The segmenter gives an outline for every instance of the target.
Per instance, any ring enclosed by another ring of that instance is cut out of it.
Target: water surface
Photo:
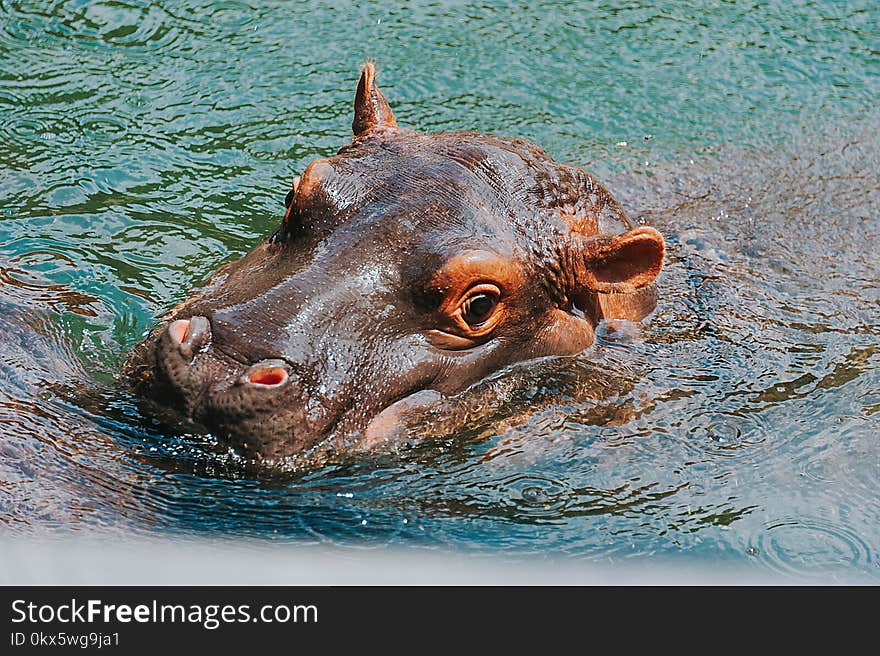
[[[262,538],[298,544],[467,550],[510,558],[552,554],[601,564],[682,556],[700,563],[737,563],[758,572],[809,580],[843,577],[880,582],[880,266],[880,109],[880,11],[873,2],[506,3],[366,3],[340,11],[333,3],[60,1],[0,2],[0,519],[8,536],[89,535]],[[331,154],[350,139],[351,105],[360,63],[371,56],[400,124],[426,131],[468,129],[533,139],[557,159],[584,166],[605,182],[634,218],[658,226],[670,246],[657,310],[643,326],[606,326],[594,347],[577,357],[530,363],[486,382],[462,402],[476,405],[470,425],[395,456],[301,472],[266,471],[211,449],[211,436],[170,435],[155,427],[113,383],[114,372],[155,320],[221,264],[242,255],[278,225],[290,179],[313,158]]]

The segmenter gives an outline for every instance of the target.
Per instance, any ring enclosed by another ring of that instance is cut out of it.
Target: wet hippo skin
[[[376,87],[373,63],[365,64],[356,90],[352,141],[333,157],[312,161],[287,195],[287,210],[279,229],[244,257],[221,268],[203,289],[171,311],[135,350],[122,373],[142,398],[214,433],[244,454],[270,460],[320,448],[341,451],[372,449],[394,436],[401,414],[431,407],[508,365],[544,356],[577,354],[593,343],[595,326],[604,319],[642,320],[655,306],[654,282],[663,264],[664,240],[653,227],[633,227],[613,195],[582,169],[552,161],[540,148],[526,140],[466,132],[424,134],[398,126],[384,94]]]

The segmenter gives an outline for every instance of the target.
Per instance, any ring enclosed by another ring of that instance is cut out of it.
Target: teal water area
[[[880,9],[875,2],[644,2],[413,3],[242,2],[0,1],[0,307],[4,310],[0,371],[0,521],[11,535],[87,532],[268,538],[296,543],[462,549],[511,556],[553,554],[603,563],[679,555],[814,581],[842,576],[880,583],[880,234],[880,105]],[[169,436],[151,425],[123,396],[110,398],[103,412],[45,383],[65,377],[64,361],[79,363],[90,381],[105,386],[158,315],[182,299],[221,264],[241,256],[277,227],[291,179],[314,158],[332,154],[350,139],[351,107],[360,64],[371,57],[400,124],[423,131],[472,130],[533,139],[553,157],[591,170],[638,218],[658,226],[670,245],[658,309],[641,331],[604,331],[596,345],[574,360],[508,373],[523,384],[489,418],[399,457],[293,473],[264,472],[206,449],[204,436]],[[565,392],[573,379],[595,381],[609,392],[598,400],[575,400]],[[547,401],[521,421],[508,421],[537,400]]]

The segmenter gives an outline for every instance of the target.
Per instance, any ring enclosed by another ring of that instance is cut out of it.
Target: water
[[[553,555],[599,565],[684,557],[701,564],[734,563],[754,572],[812,581],[840,577],[880,583],[880,230],[880,11],[873,2],[765,3],[484,3],[366,3],[339,11],[332,3],[160,2],[0,2],[0,356],[0,521],[7,536],[108,535],[257,538],[329,547],[450,549],[514,558]],[[153,321],[222,263],[242,255],[278,225],[290,179],[314,157],[329,155],[348,140],[352,99],[360,62],[373,57],[400,124],[426,131],[469,129],[532,138],[557,159],[580,164],[603,180],[634,216],[659,227],[670,245],[658,309],[644,326],[610,326],[583,356],[537,363],[501,374],[461,402],[492,403],[464,428],[402,454],[303,472],[267,471],[212,452],[210,437],[165,435],[112,386],[113,374]]]

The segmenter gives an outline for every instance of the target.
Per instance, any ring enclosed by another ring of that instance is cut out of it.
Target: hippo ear
[[[634,229],[622,234],[611,236],[607,235],[588,237],[572,233],[569,255],[572,269],[571,276],[577,291],[588,291],[603,294],[627,294],[635,292],[653,282],[662,268],[665,249],[665,243],[660,233],[653,228],[645,226]]]
[[[356,93],[352,128],[355,135],[359,136],[377,128],[396,128],[397,124],[386,98],[382,92],[375,86],[375,64],[371,61],[367,61],[364,65]]]

